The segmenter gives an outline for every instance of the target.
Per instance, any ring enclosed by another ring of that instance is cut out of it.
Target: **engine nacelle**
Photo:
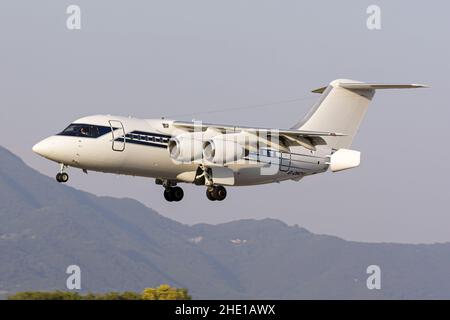
[[[333,172],[336,172],[360,166],[360,153],[361,152],[347,149],[340,149],[333,153],[330,157],[330,167]]]
[[[243,146],[238,142],[238,136],[235,134],[224,134],[215,137],[203,143],[203,158],[208,161],[217,164],[224,164],[235,161],[239,160],[245,156],[245,150]]]
[[[175,160],[181,162],[189,162],[203,158],[202,157],[203,145],[202,136],[202,132],[196,132],[194,133],[187,133],[179,135],[170,139],[168,143],[168,149],[170,157]]]

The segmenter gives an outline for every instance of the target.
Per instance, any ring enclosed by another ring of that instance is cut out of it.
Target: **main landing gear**
[[[176,181],[163,179],[157,178],[159,179],[155,179],[155,183],[164,187],[164,197],[167,201],[172,202],[177,202],[182,200],[184,196],[183,188],[176,186]],[[205,176],[209,183],[206,189],[206,195],[209,200],[214,201],[222,201],[226,198],[227,194],[225,187],[218,185],[213,185],[212,180],[207,179],[209,177]]]
[[[67,168],[67,166],[63,164],[61,164],[61,168],[59,173],[56,176],[56,178],[57,182],[61,183],[65,183],[69,180],[69,176],[65,171]]]
[[[159,178],[154,180],[157,185],[162,185],[164,188],[164,198],[169,202],[177,202],[182,200],[184,196],[184,192],[182,188],[177,186],[176,187],[176,182],[170,180],[160,179]]]
[[[184,193],[183,189],[181,187],[175,186],[176,187],[169,186],[168,188],[167,186],[164,192],[164,197],[167,201],[172,202],[174,201],[175,202],[181,201],[183,199]]]
[[[206,195],[209,200],[214,201],[221,201],[225,199],[227,194],[225,187],[221,186],[208,186],[206,190]]]

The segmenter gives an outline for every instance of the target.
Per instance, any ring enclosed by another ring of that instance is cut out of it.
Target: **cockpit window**
[[[105,126],[101,126],[85,124],[71,124],[58,135],[69,136],[71,136],[91,138],[96,138],[105,134],[109,132],[111,132],[111,127]]]

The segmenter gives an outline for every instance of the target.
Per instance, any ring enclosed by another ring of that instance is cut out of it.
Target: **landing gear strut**
[[[226,189],[222,186],[208,186],[206,190],[206,195],[209,200],[214,201],[221,201],[225,199],[227,194],[227,193]]]
[[[61,163],[61,168],[59,173],[56,176],[56,178],[57,182],[61,183],[65,183],[69,180],[69,176],[65,171],[67,167],[66,165],[62,164]]]

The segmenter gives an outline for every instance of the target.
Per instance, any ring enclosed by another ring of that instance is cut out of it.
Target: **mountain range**
[[[165,283],[188,289],[193,298],[212,299],[415,299],[450,298],[450,243],[419,245],[384,243],[363,243],[348,241],[332,236],[314,234],[298,226],[290,226],[276,219],[252,220],[240,220],[218,225],[200,224],[190,226],[168,219],[135,200],[100,197],[63,185],[31,168],[5,148],[0,147],[0,292],[3,297],[16,291],[45,290],[66,290],[66,266],[77,265],[81,268],[82,292],[137,291]],[[381,289],[369,290],[365,282],[370,275],[366,272],[369,265],[378,265],[381,270]]]

